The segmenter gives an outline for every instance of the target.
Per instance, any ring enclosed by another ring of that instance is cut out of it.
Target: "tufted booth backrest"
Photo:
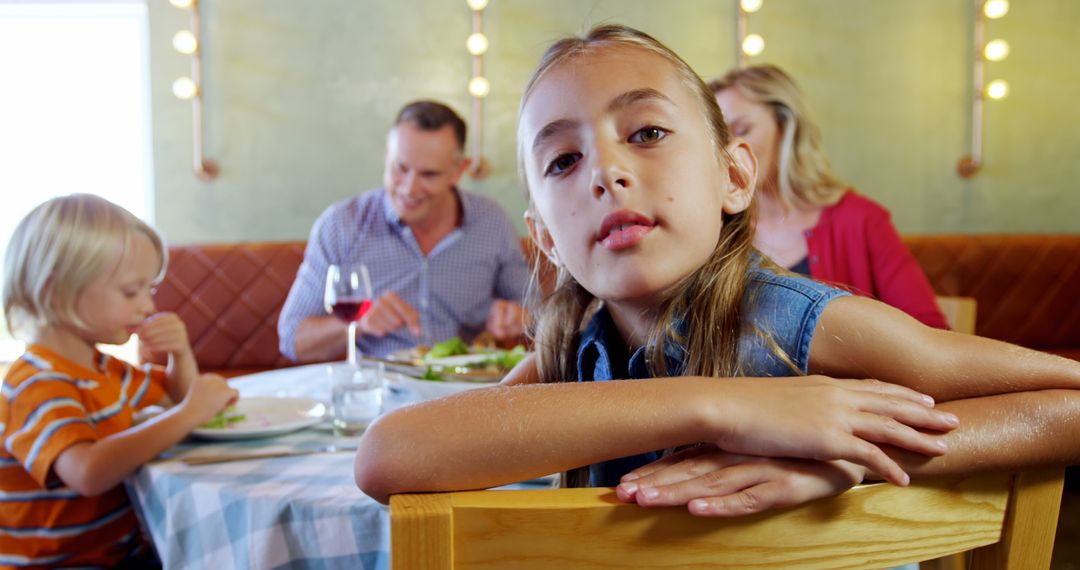
[[[1076,358],[1080,357],[1080,234],[1066,235],[947,235],[905,236],[904,240],[927,275],[937,294],[973,297],[977,299],[976,334],[1039,349],[1052,351]]]
[[[276,326],[279,313],[303,258],[305,242],[277,242],[170,246],[168,270],[154,297],[158,310],[176,312],[186,324],[197,360],[201,370],[235,372],[286,366],[291,363],[279,353]]]
[[[939,295],[975,297],[977,301],[977,334],[1080,359],[1080,235],[935,235],[931,236],[908,236],[904,239]],[[234,374],[292,364],[278,352],[277,318],[304,254],[304,241],[170,246],[170,266],[155,298],[159,310],[177,312],[187,325],[200,368]],[[549,289],[554,278],[549,267],[543,275]],[[523,244],[529,260],[534,261],[532,244]]]

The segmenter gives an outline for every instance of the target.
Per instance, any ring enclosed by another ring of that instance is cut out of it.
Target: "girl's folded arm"
[[[975,398],[942,403],[938,407],[960,416],[960,428],[941,436],[948,444],[949,453],[936,457],[929,457],[894,448],[883,446],[887,453],[915,478],[993,471],[1010,471],[1054,465],[1068,465],[1080,463],[1080,390],[1040,390]]]
[[[943,436],[949,452],[939,457],[928,457],[886,447],[887,452],[914,476],[954,474],[976,471],[1020,469],[1044,465],[1077,463],[1080,456],[1080,363],[986,338],[931,329],[895,309],[865,298],[840,298],[827,307],[818,326],[811,349],[810,362],[812,371],[835,375],[859,375],[904,385],[937,398],[938,408],[958,415],[960,427]]]
[[[845,297],[832,302],[826,307],[814,333],[809,360],[810,372],[836,377],[872,378],[905,386],[934,397],[939,402],[990,395],[1048,389],[1080,389],[1080,362],[986,338],[929,328],[897,309],[863,297]]]
[[[948,431],[955,423],[945,414],[928,407],[923,396],[905,388],[879,383],[821,378],[724,379],[688,377],[602,382],[537,384],[534,361],[525,362],[504,385],[461,393],[454,396],[402,408],[379,419],[366,430],[356,457],[355,474],[357,485],[372,497],[385,502],[392,493],[484,488],[625,456],[699,442],[712,442],[726,450],[744,454],[850,460],[878,471],[894,482],[906,483],[906,474],[874,444],[886,443],[924,453],[942,453],[935,440],[909,426]]]

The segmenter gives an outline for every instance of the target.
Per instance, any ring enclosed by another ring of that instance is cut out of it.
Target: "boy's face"
[[[132,239],[128,251],[123,255],[117,252],[110,263],[106,263],[105,269],[80,292],[76,301],[76,312],[87,328],[79,330],[79,334],[87,343],[124,344],[144,320],[154,312],[152,293],[153,281],[158,273],[161,261],[150,239],[141,233],[137,233]]]
[[[537,241],[589,291],[603,300],[644,305],[656,302],[663,291],[702,266],[717,244],[724,214],[744,210],[750,198],[733,190],[727,165],[710,136],[702,104],[669,61],[640,47],[603,47],[564,62],[547,72],[526,102],[519,125],[525,174],[539,220]]]

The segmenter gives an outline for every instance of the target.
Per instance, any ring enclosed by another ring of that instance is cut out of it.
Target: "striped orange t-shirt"
[[[0,567],[113,566],[130,557],[144,555],[145,544],[130,503],[122,484],[97,497],[84,497],[67,487],[51,470],[58,455],[75,443],[96,440],[132,427],[134,411],[158,402],[164,394],[164,370],[160,367],[136,368],[126,362],[100,353],[96,354],[94,370],[78,365],[40,345],[32,345],[10,368],[0,389]]]

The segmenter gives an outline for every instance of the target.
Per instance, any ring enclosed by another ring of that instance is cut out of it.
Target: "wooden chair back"
[[[968,334],[975,334],[977,303],[975,298],[971,297],[943,296],[937,296],[936,300],[939,307],[944,314],[947,323],[953,331]]]
[[[880,569],[974,549],[971,569],[1049,569],[1063,480],[1063,468],[1013,474],[999,473],[917,482],[906,488],[883,484],[860,485],[845,493],[789,509],[732,519],[693,518],[683,507],[648,509],[619,502],[610,488],[468,492],[394,495],[391,499],[391,565],[394,570],[554,569],[695,568]]]

